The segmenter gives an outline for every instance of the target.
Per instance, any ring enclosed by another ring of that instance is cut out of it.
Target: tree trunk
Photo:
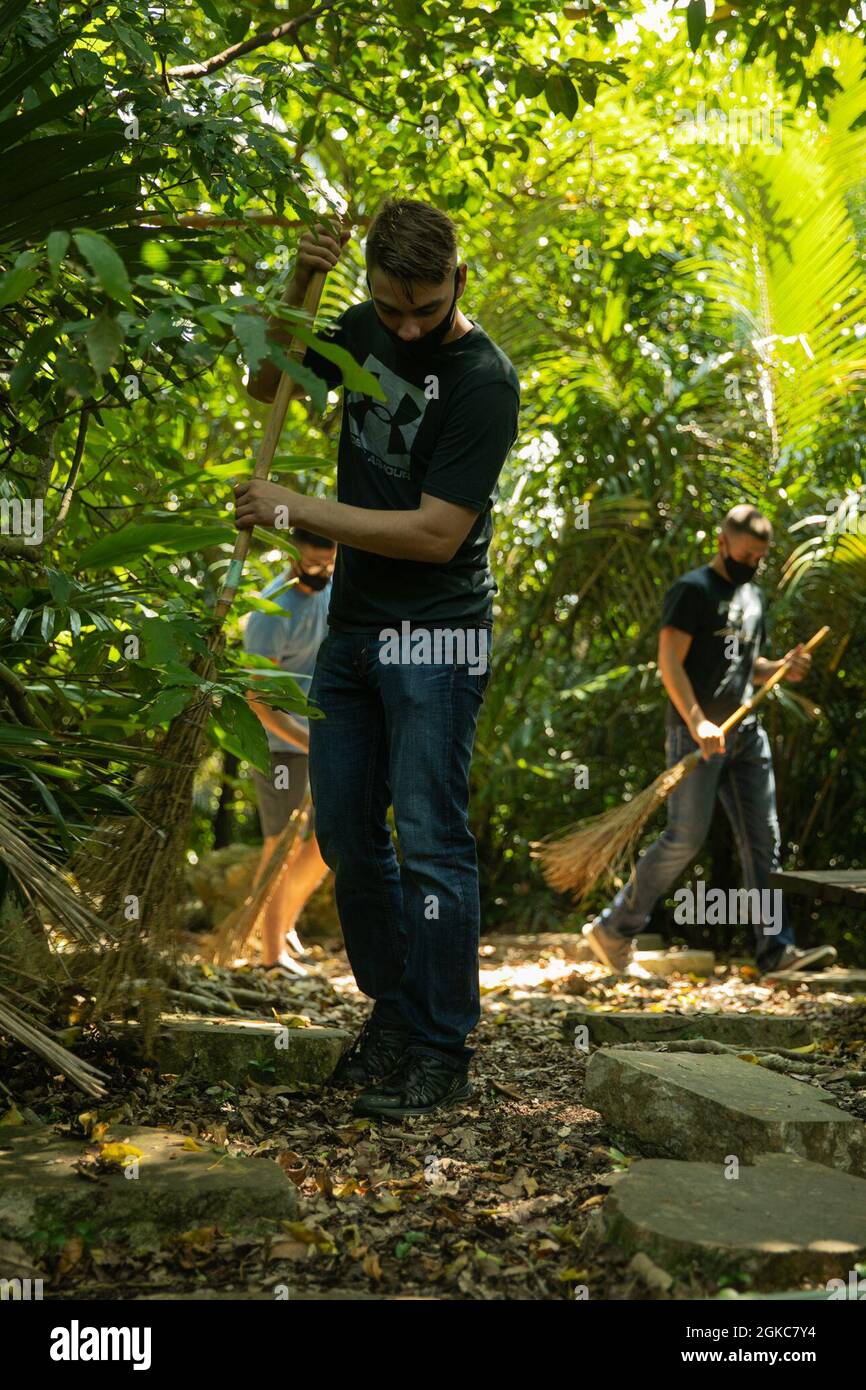
[[[226,750],[223,756],[223,774],[218,805],[214,818],[213,825],[214,840],[213,847],[218,850],[233,843],[234,821],[232,807],[233,803],[235,782],[237,776],[239,761],[235,755]]]

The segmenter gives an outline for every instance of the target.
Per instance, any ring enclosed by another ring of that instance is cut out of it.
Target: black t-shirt
[[[715,723],[720,723],[753,694],[752,674],[754,663],[767,636],[767,627],[764,600],[760,590],[753,582],[735,586],[708,564],[679,578],[665,594],[661,626],[671,626],[691,634],[693,639],[683,665],[705,715]],[[684,723],[670,700],[667,709],[668,723],[675,725]]]
[[[345,390],[338,458],[337,500],[354,506],[384,510],[417,510],[423,492],[479,512],[458,552],[445,564],[387,558],[340,543],[333,582],[328,625],[343,631],[377,631],[409,621],[414,627],[436,623],[490,624],[495,585],[488,560],[498,476],[517,433],[519,382],[512,364],[477,323],[459,340],[430,349],[418,362],[403,352],[384,330],[371,300],[347,309],[323,336],[343,348],[378,379],[387,397],[385,403],[353,390]],[[333,388],[341,383],[340,368],[310,348],[303,361]]]

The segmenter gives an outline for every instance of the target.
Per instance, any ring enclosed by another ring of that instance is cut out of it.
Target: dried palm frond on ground
[[[81,943],[95,944],[106,926],[73,880],[54,863],[40,835],[31,828],[26,839],[18,827],[27,823],[31,813],[9,787],[0,783],[0,858],[5,864],[34,913],[38,913],[39,905],[45,909],[53,925],[61,926]]]
[[[105,1093],[105,1083],[109,1079],[106,1073],[77,1057],[50,1037],[46,1032],[29,1022],[10,1004],[0,996],[0,1030],[14,1038],[49,1063],[53,1070],[62,1073],[77,1086],[91,1096],[101,1098]]]
[[[105,926],[75,885],[51,859],[40,835],[31,828],[27,840],[17,828],[27,820],[29,811],[9,787],[0,784],[0,857],[14,879],[28,907],[30,918],[37,923],[37,931],[44,933],[46,916],[50,926],[60,928],[81,945],[94,945],[105,935]],[[0,1029],[36,1053],[90,1095],[100,1098],[105,1092],[99,1078],[106,1075],[77,1058],[24,1016],[8,999],[9,992],[28,1001],[11,983],[0,984]],[[20,975],[12,959],[8,973],[17,980]]]

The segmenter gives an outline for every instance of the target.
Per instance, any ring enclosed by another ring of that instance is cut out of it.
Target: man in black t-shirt
[[[631,879],[603,912],[583,929],[596,956],[616,972],[647,975],[632,959],[635,936],[648,925],[653,906],[695,858],[709,829],[717,795],[733,828],[745,885],[720,904],[721,889],[678,889],[675,919],[683,922],[748,923],[754,928],[757,964],[762,973],[822,968],[836,958],[833,947],[796,950],[780,890],[770,890],[770,874],[779,867],[780,841],[771,753],[767,736],[754,714],[748,715],[726,736],[720,726],[781,664],[758,655],[768,633],[762,593],[752,580],[771,542],[771,524],[755,507],[742,503],[729,512],[718,537],[718,551],[712,562],[682,576],[665,595],[659,643],[659,668],[668,694],[666,755],[668,768],[698,747],[703,759],[667,799],[668,824],[664,834],[643,854]],[[798,647],[786,679],[799,682],[808,671],[811,658]]]
[[[303,362],[332,388],[344,388],[336,501],[308,498],[265,481],[238,485],[237,526],[274,525],[278,507],[288,507],[291,522],[339,542],[326,637],[319,651],[310,697],[327,718],[310,722],[310,777],[320,851],[335,873],[335,894],[350,962],[359,988],[375,1001],[371,1015],[332,1079],[363,1087],[355,1113],[387,1117],[421,1114],[470,1096],[466,1039],[479,1020],[478,950],[480,918],[475,842],[468,825],[469,772],[477,717],[490,675],[493,580],[488,560],[498,476],[517,432],[519,381],[505,354],[458,307],[468,279],[450,219],[427,204],[403,200],[387,202],[370,227],[366,250],[369,300],[348,309]],[[319,229],[303,236],[289,302],[300,305],[312,270],[333,268],[344,242]],[[256,399],[272,400],[280,373],[268,363],[248,383]],[[343,368],[353,359],[369,376],[345,382]],[[386,819],[392,805],[401,854],[399,863]]]

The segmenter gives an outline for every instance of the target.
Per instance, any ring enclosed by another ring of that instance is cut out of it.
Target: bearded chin
[[[330,576],[314,575],[309,575],[301,570],[298,575],[299,582],[316,591],[320,591],[324,589],[329,581]]]

